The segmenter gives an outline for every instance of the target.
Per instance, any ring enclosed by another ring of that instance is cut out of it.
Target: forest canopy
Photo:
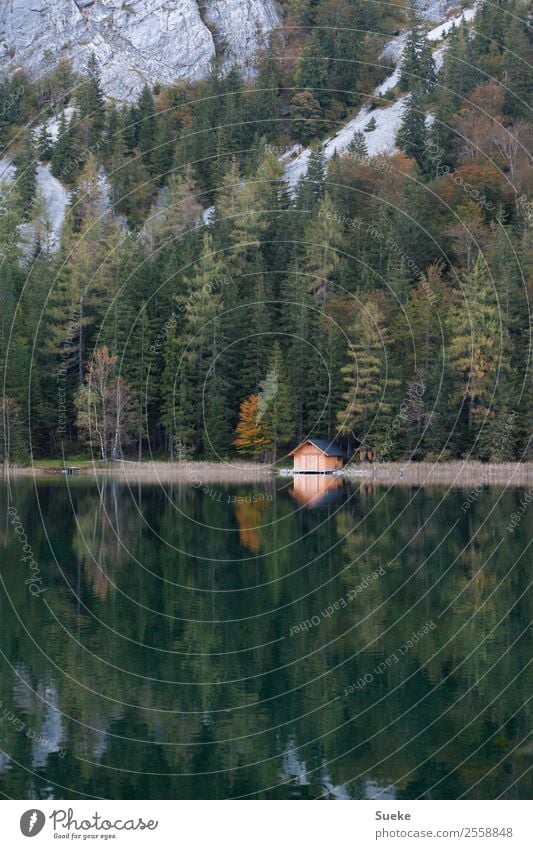
[[[256,76],[214,66],[210,78],[191,85],[146,86],[135,104],[106,100],[94,56],[81,77],[65,61],[37,81],[20,70],[0,81],[0,139],[2,162],[13,170],[13,180],[4,184],[0,214],[1,457],[16,460],[93,452],[97,458],[188,457],[277,459],[306,435],[339,439],[352,453],[363,446],[380,459],[530,459],[531,383],[532,141],[533,45],[526,4],[515,0],[479,3],[474,19],[451,28],[437,59],[416,8],[349,0],[291,0],[283,4],[284,21],[259,59]],[[369,155],[377,110],[403,103],[395,149]],[[381,54],[388,38],[405,28],[407,39],[396,86],[377,97],[374,89],[392,71]],[[370,108],[368,123],[343,151],[327,158],[322,144],[364,106]],[[42,197],[45,178],[69,193],[65,219],[58,236]],[[306,172],[292,188],[283,170],[299,144],[311,148]]]

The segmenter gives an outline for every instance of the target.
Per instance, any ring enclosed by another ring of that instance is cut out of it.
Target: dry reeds
[[[517,486],[524,487],[533,484],[533,463],[485,463],[474,461],[455,461],[443,463],[409,462],[404,463],[398,462],[355,465],[346,467],[343,471],[343,475],[348,478],[361,478],[376,484],[391,485],[439,485],[469,488],[478,485]]]
[[[202,484],[215,483],[252,483],[272,478],[272,466],[254,463],[238,462],[219,463],[213,462],[186,462],[182,463],[162,462],[146,462],[140,463],[123,461],[108,465],[95,467],[90,472],[99,476],[103,475],[117,477],[121,479],[160,482],[182,482],[197,486]]]

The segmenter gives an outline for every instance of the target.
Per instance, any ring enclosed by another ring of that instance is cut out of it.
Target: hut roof
[[[290,452],[289,456],[293,456],[300,448],[309,443],[318,448],[321,452],[327,456],[341,457],[345,458],[345,453],[336,443],[326,439],[307,438],[300,443],[297,447]]]

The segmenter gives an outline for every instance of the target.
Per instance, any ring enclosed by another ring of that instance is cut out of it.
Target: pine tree
[[[470,31],[467,25],[464,23],[458,27],[453,27],[448,37],[448,44],[444,56],[443,66],[439,75],[439,85],[443,87],[453,95],[455,105],[459,105],[461,101],[476,85],[482,78],[479,73],[473,52],[472,39]]]
[[[323,195],[325,190],[326,176],[326,164],[324,152],[321,145],[316,145],[311,148],[306,173],[300,180],[297,187],[296,202],[296,208],[305,210],[311,214]]]
[[[305,89],[294,94],[292,100],[292,127],[297,138],[304,144],[321,135],[326,125],[323,110],[318,100],[310,89]]]
[[[31,132],[29,129],[24,136],[21,151],[15,159],[16,172],[15,177],[16,194],[21,212],[24,218],[29,218],[33,202],[35,198],[37,187],[37,171],[36,152]]]
[[[365,160],[368,156],[368,149],[364,135],[362,131],[356,131],[352,139],[347,147],[347,151],[355,160]]]
[[[95,54],[91,53],[87,62],[86,77],[79,86],[76,93],[79,115],[79,125],[82,139],[86,147],[91,147],[100,140],[105,124],[105,103],[100,78],[99,66]]]
[[[138,124],[137,129],[138,146],[140,150],[145,164],[150,168],[152,162],[153,150],[155,145],[157,121],[155,111],[155,105],[153,96],[149,87],[145,85],[142,91],[137,104],[137,120]]]
[[[323,368],[323,364],[320,360],[315,342],[319,334],[320,312],[312,293],[314,281],[310,279],[301,265],[296,262],[288,270],[281,293],[282,318],[281,327],[291,341],[286,356],[288,378],[293,389],[293,397],[296,438],[299,442],[307,433],[312,431],[316,424],[316,406],[315,401],[317,377]]]
[[[115,104],[111,102],[106,114],[106,125],[102,147],[103,155],[107,158],[111,157],[115,149],[117,138],[120,134],[120,116]]]
[[[507,329],[498,324],[498,304],[492,280],[485,259],[480,254],[466,279],[463,291],[458,296],[453,318],[454,333],[450,347],[450,358],[459,381],[458,388],[452,401],[459,404],[464,413],[466,429],[463,440],[463,449],[469,450],[481,426],[488,427],[487,421],[494,419],[495,413],[493,393],[498,374],[502,388],[509,389],[505,376],[509,368],[509,351]]]
[[[14,75],[10,77],[5,76],[0,83],[0,143],[2,146],[7,142],[10,128],[19,122],[23,103],[26,80],[18,75]]]
[[[354,436],[363,447],[374,452],[385,449],[391,418],[392,404],[391,395],[398,384],[397,378],[389,373],[390,368],[388,354],[390,340],[386,327],[385,317],[382,310],[376,302],[370,300],[361,304],[358,314],[350,332],[351,340],[348,346],[348,362],[342,369],[345,381],[344,409],[339,413],[338,422],[339,432],[349,436]]]
[[[422,93],[427,94],[434,90],[436,83],[436,72],[430,44],[422,31],[421,23],[414,0],[410,0],[409,13],[409,30],[403,56],[399,85],[401,91],[416,90]]]
[[[70,184],[74,183],[83,167],[86,155],[85,150],[81,148],[81,142],[77,116],[73,114],[69,123],[67,124],[65,113],[62,111],[57,138],[53,148],[50,161],[52,174],[59,179]]]
[[[397,136],[397,146],[409,157],[415,159],[423,172],[427,166],[427,154],[428,146],[424,107],[421,96],[414,90],[407,97],[403,112],[402,124]]]
[[[252,125],[259,136],[271,138],[278,132],[279,124],[277,119],[279,114],[278,97],[279,82],[278,77],[278,72],[275,54],[274,40],[272,37],[268,47],[259,60],[258,69],[254,92],[251,98],[251,104],[249,112],[250,120],[256,123]]]
[[[507,115],[531,121],[532,117],[533,97],[533,49],[532,42],[524,26],[523,20],[527,17],[526,7],[521,7],[522,14],[517,10],[510,24],[505,37],[505,47],[502,64],[504,91],[504,110]]]
[[[186,382],[190,388],[191,407],[194,424],[196,445],[201,448],[204,438],[204,421],[203,400],[206,394],[210,380],[218,374],[224,374],[224,365],[219,356],[226,346],[221,318],[222,292],[227,274],[224,262],[215,250],[212,237],[207,231],[203,238],[200,255],[190,278],[185,281],[186,287],[182,294],[176,296],[178,307],[183,316],[185,349],[180,378]],[[231,414],[228,410],[228,421]]]
[[[338,249],[340,241],[338,214],[328,193],[319,204],[315,217],[311,219],[304,232],[305,247],[302,252],[301,264],[304,271],[307,276],[309,288],[313,295],[315,304],[323,309],[329,298],[332,287],[332,277],[339,261]]]
[[[203,401],[204,413],[204,436],[203,440],[206,454],[210,457],[220,460],[231,446],[232,437],[231,418],[229,406],[227,399],[227,382],[222,378],[221,370],[215,367],[206,384]]]
[[[46,120],[43,124],[39,133],[37,145],[38,153],[40,159],[46,162],[50,161],[52,154],[53,144],[51,136],[49,132]]]
[[[58,275],[48,300],[46,316],[47,325],[46,346],[48,351],[60,357],[62,365],[71,380],[79,385],[83,381],[86,353],[91,347],[116,290],[119,272],[128,250],[116,223],[101,217],[101,193],[95,157],[89,156],[77,186],[75,205],[68,210],[63,232]]]
[[[410,0],[409,7],[409,28],[401,65],[401,72],[399,84],[400,89],[405,92],[409,90],[419,82],[420,69],[419,56],[421,37],[421,24],[415,3]]]
[[[359,99],[360,70],[365,58],[364,46],[360,33],[366,28],[358,22],[358,10],[353,7],[359,5],[348,0],[335,0],[335,2],[328,2],[320,4],[317,10],[316,32],[319,37],[318,41],[321,51],[320,55],[328,57],[327,71],[328,85],[335,97],[348,106],[354,106]]]
[[[262,426],[264,434],[269,441],[272,449],[272,462],[276,462],[279,447],[287,446],[294,436],[294,416],[292,392],[287,376],[282,352],[279,342],[275,341],[271,352],[266,376],[261,387],[258,409],[259,422]]]
[[[116,149],[112,159],[111,171],[109,176],[112,188],[112,200],[115,213],[126,215],[130,223],[134,226],[140,226],[145,218],[146,207],[149,201],[151,189],[148,173],[139,155],[128,156],[125,139],[121,136],[117,141]]]
[[[0,396],[0,462],[7,464],[14,461],[23,459],[25,454],[23,430],[21,414],[21,409],[18,404],[8,397],[4,396]]]
[[[298,87],[303,91],[310,91],[320,106],[324,108],[329,104],[331,97],[328,84],[327,59],[323,47],[321,34],[319,30],[313,30],[308,44],[303,50],[298,60],[295,80]]]
[[[167,449],[172,460],[177,445],[181,451],[190,452],[193,444],[195,427],[191,377],[190,358],[183,335],[180,335],[178,318],[173,313],[166,323],[162,354],[163,362],[159,392],[161,409],[161,423],[167,435]]]
[[[157,122],[157,127],[154,144],[150,156],[150,166],[153,173],[159,175],[161,182],[169,175],[172,170],[174,151],[174,140],[173,119],[171,114],[167,112],[159,115]]]

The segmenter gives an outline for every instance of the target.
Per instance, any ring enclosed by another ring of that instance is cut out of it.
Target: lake
[[[22,480],[0,485],[1,674],[0,679],[0,792],[11,798],[220,798],[305,799],[528,798],[530,794],[531,660],[529,522],[522,503],[526,489],[486,488],[469,496],[467,489],[387,487],[344,483],[334,478],[282,478],[253,486],[133,484],[81,478]]]

